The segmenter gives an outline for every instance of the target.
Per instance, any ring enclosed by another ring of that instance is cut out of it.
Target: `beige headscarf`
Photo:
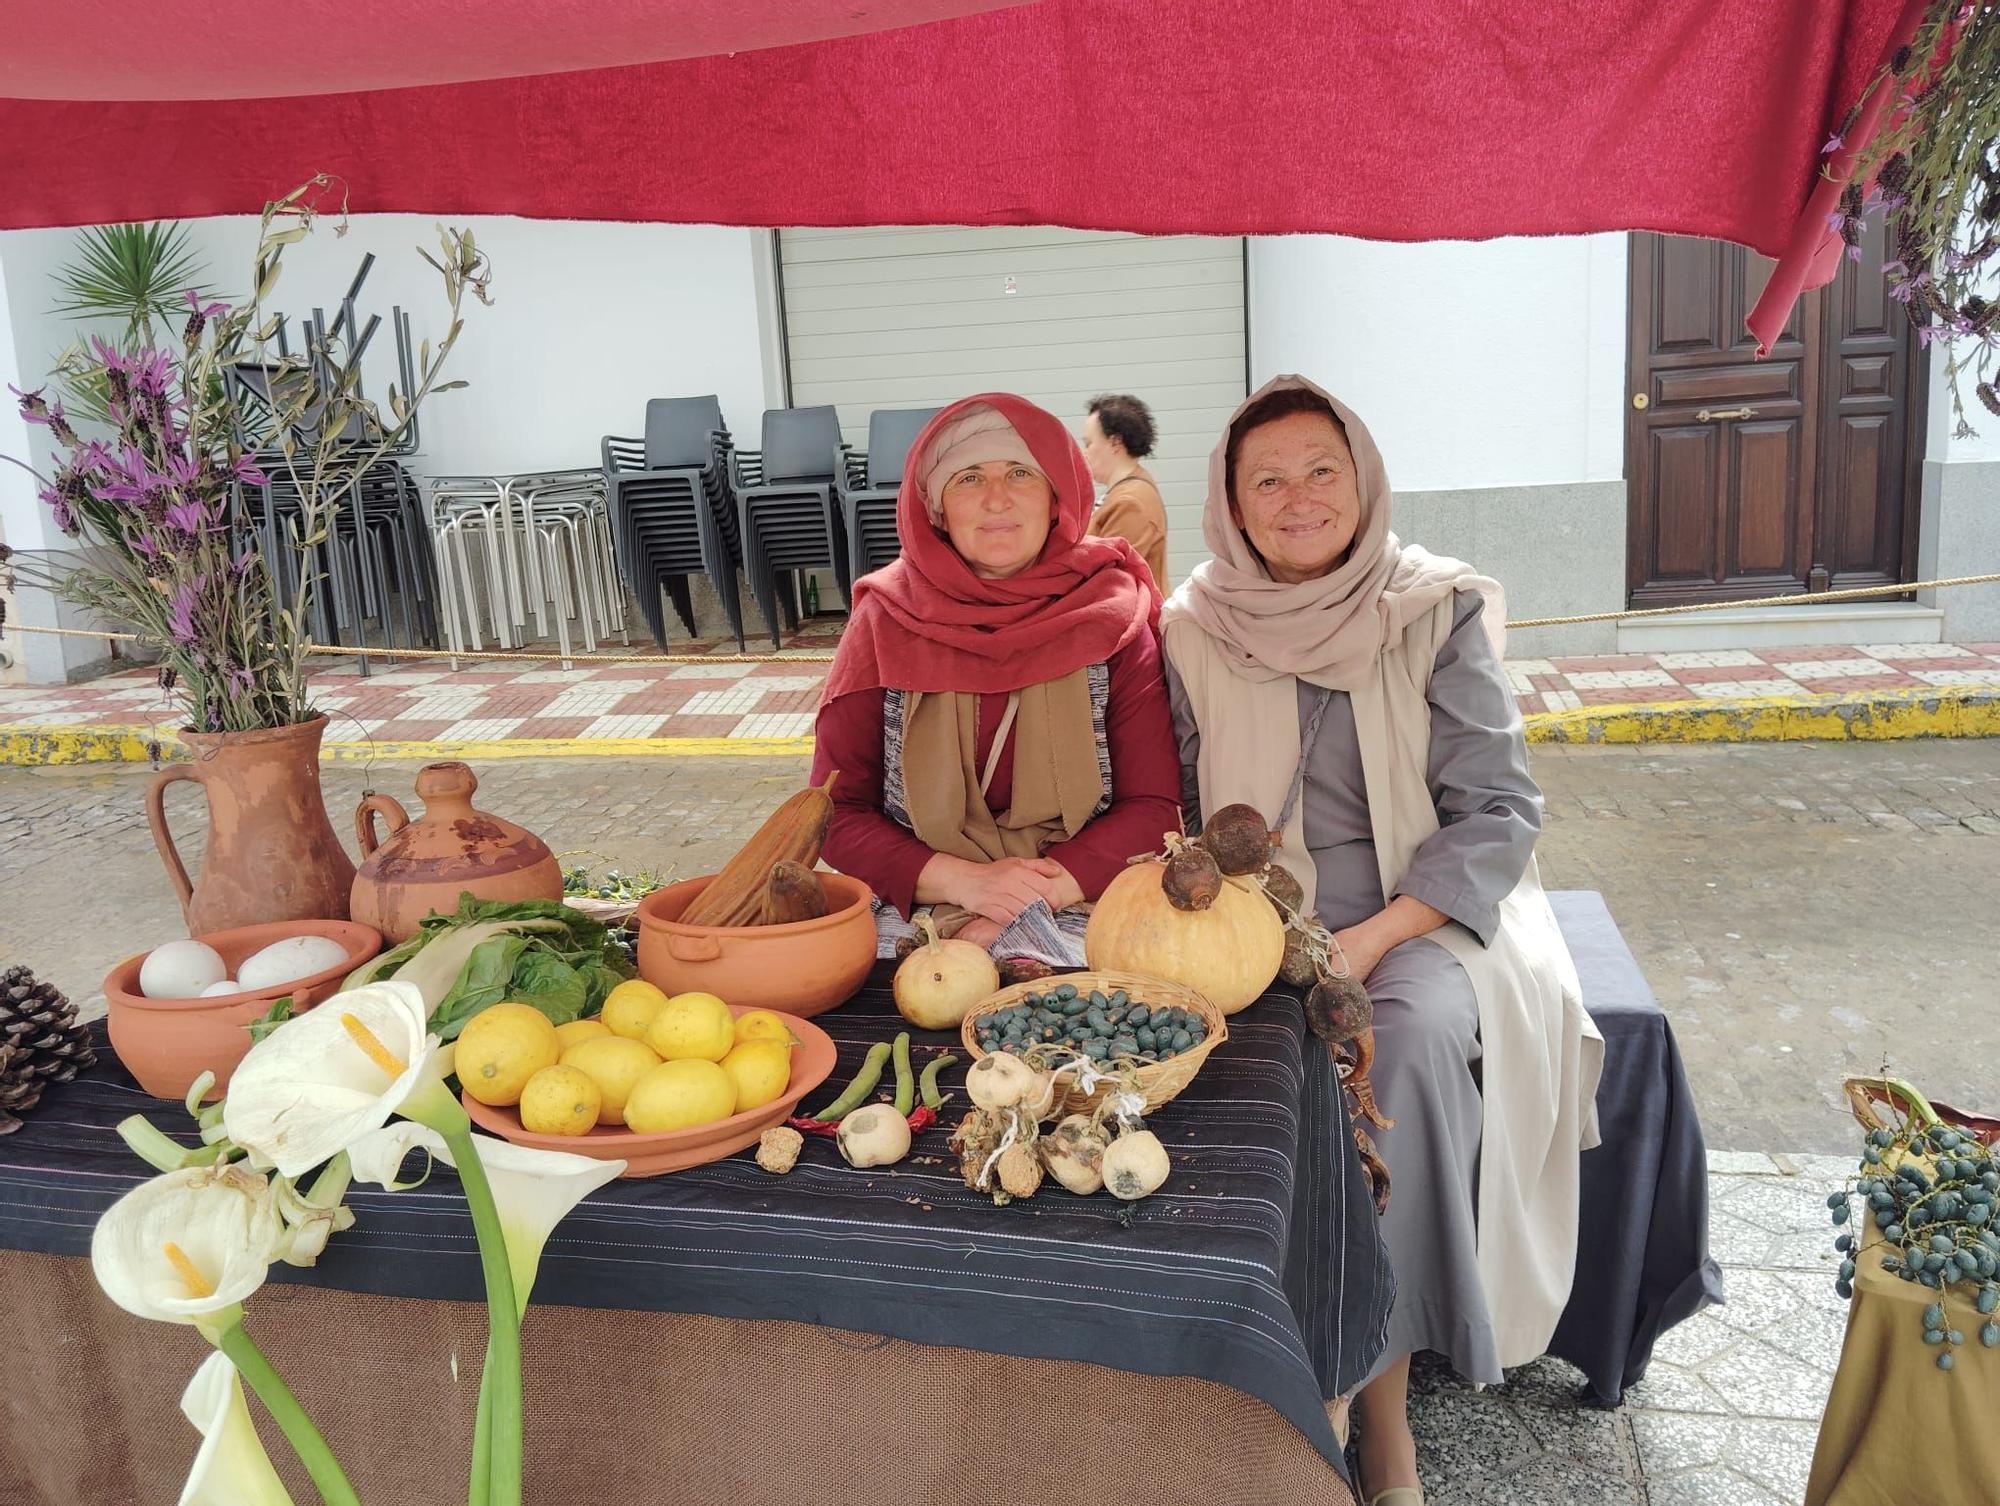
[[[943,526],[942,489],[952,476],[964,468],[996,460],[1014,461],[1044,474],[1043,467],[1015,426],[994,407],[980,403],[968,405],[963,413],[943,425],[932,438],[916,468],[927,512],[933,524]]]
[[[1346,406],[1306,378],[1289,374],[1273,378],[1238,408],[1211,455],[1203,537],[1214,558],[1200,565],[1163,608],[1162,626],[1188,618],[1221,644],[1236,674],[1255,681],[1290,675],[1330,689],[1352,690],[1373,668],[1385,645],[1399,641],[1409,625],[1460,588],[1479,590],[1488,602],[1483,619],[1498,651],[1505,614],[1502,587],[1464,562],[1402,544],[1390,530],[1391,492],[1381,456],[1365,424]],[[1247,408],[1273,391],[1304,388],[1325,400],[1339,417],[1355,461],[1360,510],[1354,541],[1346,558],[1329,574],[1297,585],[1275,582],[1231,514],[1226,474],[1229,433]]]

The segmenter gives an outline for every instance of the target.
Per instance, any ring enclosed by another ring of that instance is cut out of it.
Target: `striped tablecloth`
[[[537,1301],[748,1318],[792,1319],[1010,1355],[1084,1361],[1140,1373],[1207,1377],[1264,1400],[1333,1460],[1338,1456],[1323,1400],[1352,1388],[1379,1354],[1393,1287],[1349,1138],[1325,1132],[1337,1113],[1328,1053],[1308,1041],[1298,1003],[1277,993],[1230,1020],[1230,1036],[1187,1091],[1150,1121],[1170,1150],[1174,1173],[1160,1193],[1136,1205],[1070,1195],[1051,1179],[1034,1199],[1002,1207],[963,1186],[941,1128],[921,1138],[911,1160],[890,1169],[849,1170],[829,1142],[811,1139],[798,1167],[783,1179],[761,1172],[748,1153],[670,1177],[616,1182],[594,1194],[559,1228],[540,1267]],[[100,1068],[51,1092],[20,1132],[0,1140],[0,1248],[84,1256],[96,1215],[147,1172],[116,1138],[114,1124],[135,1111],[174,1131],[190,1123],[179,1107],[147,1098],[103,1047]],[[478,1300],[483,1292],[470,1222],[448,1168],[406,1193],[355,1192],[356,1223],[310,1272],[276,1267],[278,1278],[390,1295]],[[841,1047],[836,1083],[853,1074],[868,1046],[900,1029],[881,968],[856,1000],[818,1019]],[[917,1035],[919,1063],[948,1039]]]

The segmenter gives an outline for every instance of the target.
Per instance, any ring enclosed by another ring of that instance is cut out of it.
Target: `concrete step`
[[[1722,610],[1622,621],[1617,624],[1617,650],[1621,653],[1650,653],[1827,645],[1922,643],[1943,642],[1943,610],[1898,602],[1859,602]]]

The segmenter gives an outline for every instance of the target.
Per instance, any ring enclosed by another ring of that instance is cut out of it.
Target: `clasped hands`
[[[1006,858],[987,863],[977,863],[940,853],[933,856],[919,875],[916,897],[921,903],[952,903],[977,917],[959,931],[959,937],[989,947],[1005,927],[1038,901],[1045,901],[1053,912],[1081,902],[1085,896],[1074,878],[1062,864],[1050,858]]]

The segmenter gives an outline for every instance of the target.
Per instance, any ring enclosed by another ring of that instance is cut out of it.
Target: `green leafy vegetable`
[[[263,1039],[293,1016],[293,999],[289,994],[274,1000],[264,1016],[246,1025],[251,1036],[253,1045]]]

